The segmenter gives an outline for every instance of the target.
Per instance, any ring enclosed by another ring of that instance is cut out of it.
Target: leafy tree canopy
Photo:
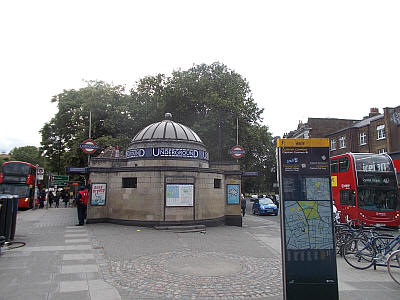
[[[16,147],[11,150],[9,154],[10,156],[9,161],[14,160],[18,161],[22,161],[30,163],[34,165],[43,165],[43,159],[40,157],[39,148],[38,148],[34,146],[24,146],[22,147]]]
[[[88,156],[79,148],[79,144],[89,136],[89,116],[91,111],[92,119],[91,136],[100,146],[101,150],[109,146],[119,146],[122,151],[126,150],[135,134],[149,124],[162,120],[166,112],[172,113],[174,121],[181,123],[193,129],[202,139],[210,153],[210,161],[234,161],[228,152],[236,143],[238,122],[239,144],[245,148],[246,154],[239,161],[243,170],[260,171],[261,177],[244,180],[246,190],[268,190],[275,178],[271,171],[275,163],[275,153],[273,139],[266,126],[260,125],[263,109],[259,108],[253,98],[248,82],[239,74],[219,63],[214,63],[210,65],[202,64],[183,71],[178,69],[169,76],[162,74],[144,77],[127,94],[123,86],[109,84],[101,81],[88,81],[87,86],[78,90],[66,90],[53,97],[52,101],[58,104],[58,112],[41,130],[42,137],[41,152],[48,159],[51,170],[55,171],[66,166],[86,166]]]

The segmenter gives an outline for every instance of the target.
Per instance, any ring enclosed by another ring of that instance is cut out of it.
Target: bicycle
[[[377,227],[365,227],[362,223],[357,227],[353,224],[357,224],[357,220],[349,220],[346,215],[346,223],[335,223],[335,235],[336,253],[343,257],[343,248],[346,243],[350,240],[356,238],[361,238],[368,239],[371,234],[375,236],[378,247],[384,247],[388,241],[394,238],[394,236],[390,234],[381,233],[376,231]]]
[[[363,236],[353,238],[346,242],[343,248],[343,257],[348,264],[357,269],[367,269],[374,265],[375,270],[377,265],[384,266],[386,265],[385,258],[395,250],[400,249],[400,234],[396,238],[389,235],[379,235],[371,229],[369,237]]]
[[[387,261],[387,266],[388,272],[391,277],[394,281],[400,285],[400,250],[397,250],[393,252],[392,253],[388,258]]]

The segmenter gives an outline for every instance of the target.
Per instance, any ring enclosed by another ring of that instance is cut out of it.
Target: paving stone
[[[87,281],[61,281],[60,284],[60,288],[59,292],[61,293],[72,292],[81,291],[85,291],[89,290],[88,284]]]
[[[79,254],[64,254],[62,259],[65,261],[68,260],[84,260],[95,259],[95,257],[93,253],[81,253]]]
[[[98,270],[98,266],[95,264],[89,265],[81,264],[79,265],[63,265],[61,268],[61,272],[62,274],[71,273],[78,273],[93,272],[97,272]]]

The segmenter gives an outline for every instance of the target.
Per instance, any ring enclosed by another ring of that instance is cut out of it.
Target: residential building
[[[362,120],[342,129],[330,133],[326,135],[330,140],[330,150],[331,156],[348,152],[363,153],[384,153],[400,151],[400,106],[393,108],[385,108],[382,115],[377,108],[371,108],[369,115]]]
[[[319,138],[324,137],[328,134],[332,132],[336,131],[349,126],[353,124],[359,120],[340,119],[334,118],[308,118],[307,124],[300,121],[297,129],[288,133],[284,134],[283,138]]]
[[[331,118],[308,118],[307,124],[300,122],[297,129],[286,134],[284,134],[284,138],[330,138],[330,152],[331,156],[341,154],[348,152],[383,153],[391,153],[400,151],[400,106],[392,108],[387,107],[383,109],[383,113],[379,112],[378,108],[371,108],[369,115],[360,120],[339,119]]]

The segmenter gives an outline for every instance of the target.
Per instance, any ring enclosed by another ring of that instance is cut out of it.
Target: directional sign
[[[93,140],[89,139],[86,140],[81,143],[83,144],[80,144],[80,148],[86,153],[89,154],[93,154],[99,147]]]
[[[69,176],[59,175],[53,175],[51,178],[51,185],[53,186],[57,185],[58,186],[65,186],[69,180]]]
[[[88,173],[89,168],[87,167],[66,167],[66,173],[69,174],[67,173],[83,174]]]
[[[241,158],[245,153],[245,151],[243,147],[239,145],[237,145],[233,147],[229,150],[229,154],[230,154],[235,158]]]

